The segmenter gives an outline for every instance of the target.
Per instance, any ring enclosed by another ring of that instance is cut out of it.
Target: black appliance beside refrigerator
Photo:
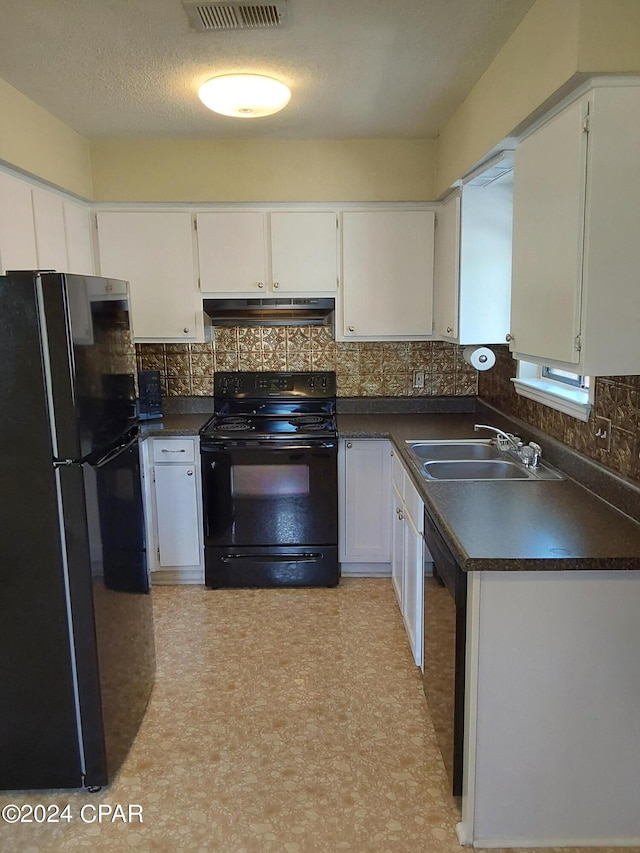
[[[136,409],[135,355],[131,338],[126,282],[54,273],[15,272],[0,279],[0,790],[99,787],[111,781],[127,754],[145,712],[155,673],[153,625],[145,542]]]

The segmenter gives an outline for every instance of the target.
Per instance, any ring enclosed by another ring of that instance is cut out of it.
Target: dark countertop
[[[521,571],[620,570],[640,569],[640,524],[572,479],[540,481],[427,481],[421,476],[419,467],[403,446],[406,440],[479,437],[473,430],[473,422],[496,422],[475,414],[415,414],[405,415],[348,414],[337,416],[340,438],[389,438],[397,449],[429,512],[447,541],[463,570]]]
[[[206,422],[211,417],[211,413],[188,413],[186,414],[165,414],[162,418],[146,421],[141,424],[141,430],[143,437],[184,436],[197,436],[200,429]]]
[[[397,449],[430,514],[445,537],[463,570],[519,571],[616,570],[640,569],[640,524],[569,477],[558,481],[495,481],[477,482],[427,481],[421,476],[419,467],[403,446],[406,440],[478,438],[472,427],[474,422],[497,423],[495,417],[477,414],[433,413],[374,414],[338,414],[339,435],[342,439],[389,438]],[[162,419],[145,422],[142,427],[145,437],[196,436],[212,413],[200,413],[166,413]]]

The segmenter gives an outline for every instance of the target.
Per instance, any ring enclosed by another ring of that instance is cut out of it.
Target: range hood
[[[333,298],[311,298],[290,299],[277,298],[237,299],[203,299],[203,307],[213,326],[308,326],[333,325],[335,302]]]

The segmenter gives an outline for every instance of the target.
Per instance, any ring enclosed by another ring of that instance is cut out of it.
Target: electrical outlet
[[[424,389],[425,385],[425,375],[424,371],[420,370],[413,370],[413,388],[418,389]]]
[[[611,420],[601,416],[597,416],[595,420],[596,432],[595,431],[596,444],[596,448],[609,452],[611,447]]]

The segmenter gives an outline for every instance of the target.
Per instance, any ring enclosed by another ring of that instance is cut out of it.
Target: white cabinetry
[[[372,211],[345,211],[342,215],[342,244],[343,320],[342,339],[391,339],[398,338],[425,339],[432,335],[434,213],[430,210],[376,210]]]
[[[94,274],[91,240],[90,217],[88,206],[68,200],[62,195],[35,185],[6,172],[0,171],[0,273],[10,269],[51,270],[88,275]]]
[[[191,214],[183,212],[118,212],[97,213],[98,237],[101,275],[130,281],[134,340],[139,341],[157,341],[192,342],[204,339],[201,299],[197,290],[194,262],[193,235]]]
[[[65,227],[62,198],[49,191],[34,187],[32,191],[32,198],[38,270],[70,271],[67,257]]]
[[[200,466],[197,438],[150,438],[144,444],[145,482],[147,537],[153,583],[204,583]]]
[[[512,298],[510,344],[515,357],[587,375],[634,374],[640,372],[640,338],[636,332],[640,310],[638,221],[640,214],[640,161],[637,154],[640,135],[640,86],[622,81],[615,85],[593,85],[523,140],[515,153]]]
[[[339,556],[343,575],[378,576],[389,574],[391,535],[388,508],[390,500],[391,466],[391,444],[386,440],[344,439],[339,442],[338,464],[339,484]]]
[[[423,538],[424,526],[424,506],[419,494],[410,477],[407,473],[397,453],[393,450],[392,464],[393,499],[391,505],[392,531],[392,582],[399,604],[413,656],[417,666],[423,667],[424,617],[423,591],[424,587],[424,565],[427,554]]]
[[[8,270],[37,269],[38,265],[31,193],[31,185],[5,172],[0,171],[0,269],[3,273]]]
[[[331,211],[242,211],[232,212],[222,211],[197,214],[198,252],[200,268],[200,286],[202,291],[228,294],[239,293],[256,297],[281,293],[334,292],[337,287],[337,215]]]
[[[434,276],[434,335],[463,344],[504,343],[510,321],[511,255],[513,204],[513,172],[505,167],[492,180],[489,169],[486,177],[479,175],[446,200],[436,214]]]
[[[63,211],[67,259],[69,272],[82,275],[94,275],[94,267],[91,234],[91,215],[87,206],[63,200]]]

